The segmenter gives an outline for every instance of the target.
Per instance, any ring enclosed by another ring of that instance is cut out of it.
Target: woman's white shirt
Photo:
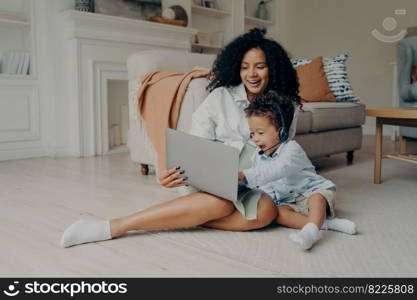
[[[250,138],[250,134],[248,122],[244,110],[249,104],[245,88],[243,82],[235,87],[221,87],[217,88],[210,93],[204,101],[193,114],[192,119],[192,125],[191,134],[213,140],[217,140],[241,150],[245,144]],[[294,118],[289,133],[289,139],[292,139],[295,135],[298,112],[298,107],[295,108]]]

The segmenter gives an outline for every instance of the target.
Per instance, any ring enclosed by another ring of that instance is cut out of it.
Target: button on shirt
[[[217,88],[210,93],[204,101],[193,114],[192,119],[192,125],[191,134],[210,139],[217,140],[241,150],[247,141],[253,143],[249,140],[250,134],[248,123],[244,110],[249,104],[244,84],[242,83],[235,87],[221,87]],[[294,118],[289,134],[291,140],[295,136],[296,122],[298,114],[298,109],[295,109]]]
[[[277,205],[287,202],[295,202],[295,197],[301,195],[308,197],[314,190],[323,189],[335,188],[334,183],[316,173],[315,168],[300,145],[296,141],[292,140],[280,145],[278,149],[270,156],[263,154],[259,156],[258,148],[253,157],[253,168],[243,170],[247,181],[250,188],[259,188],[269,195]]]

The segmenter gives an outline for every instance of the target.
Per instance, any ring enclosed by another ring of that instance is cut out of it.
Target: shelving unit
[[[204,40],[203,42],[199,41],[197,36],[193,41],[191,49],[193,52],[206,53],[217,53],[223,46],[225,41],[230,38],[230,29],[233,25],[233,6],[235,1],[225,0],[217,0],[218,8],[210,8],[199,5],[194,1],[189,0],[190,10],[190,22],[189,26],[196,29],[204,35],[209,37],[209,41]],[[220,34],[223,37],[214,41],[214,33]]]
[[[21,81],[30,82],[35,80],[36,78],[35,79],[34,75],[24,75],[10,74],[6,74],[0,73],[0,86],[1,88],[1,83],[3,83],[6,81],[10,82],[11,81]]]
[[[36,156],[43,154],[41,128],[41,104],[39,94],[39,81],[37,77],[34,63],[36,55],[35,31],[36,27],[34,19],[35,12],[34,5],[34,0],[0,0],[0,58],[1,62],[0,83],[0,160]],[[3,72],[13,70],[16,75]],[[25,75],[20,74],[27,71],[31,72]]]
[[[230,13],[226,11],[217,9],[209,8],[193,4],[192,7],[192,13],[196,14],[203,15],[210,17],[217,18],[222,18],[230,15]]]
[[[0,61],[1,59],[0,81],[5,80],[9,81],[12,79],[19,80],[31,78],[35,75],[35,66],[33,62],[35,57],[34,45],[33,6],[33,0],[2,0],[0,3],[0,39],[3,43],[0,43]],[[19,56],[14,55],[14,65],[16,66],[16,70],[20,68],[19,72],[24,72],[22,68],[26,59],[26,66],[30,73],[28,74],[13,74],[5,73],[7,65],[6,59],[10,59],[11,53],[19,53]],[[27,58],[23,55],[20,55],[20,53],[29,53],[29,58]]]
[[[266,27],[275,24],[272,21],[266,20],[261,19],[253,17],[245,16],[245,24],[251,25],[260,26]]]
[[[270,15],[268,20],[262,19],[256,17],[256,13],[260,0],[245,0],[245,12],[244,21],[245,31],[247,31],[254,27],[260,27],[264,28],[269,29],[275,25],[275,21],[276,3],[277,0],[273,0],[267,3],[267,10]]]
[[[0,16],[0,26],[8,26],[8,28],[16,27],[21,28],[26,28],[30,29],[30,23],[25,21],[11,20],[12,19],[2,18]]]
[[[203,44],[192,43],[192,52],[204,53],[206,51],[219,51],[222,47],[217,45],[213,45]]]
[[[189,17],[189,22],[188,26],[196,29],[204,34],[212,37],[209,44],[204,41],[203,44],[198,43],[198,39],[193,40],[191,48],[193,52],[216,54],[227,43],[240,34],[249,30],[254,27],[260,27],[267,28],[269,33],[275,24],[275,8],[277,0],[273,0],[267,3],[268,11],[270,15],[270,20],[264,20],[255,17],[257,8],[260,0],[217,0],[217,9],[201,6],[204,1],[188,0],[164,0],[165,6],[168,7],[171,5],[180,5],[184,7]],[[223,42],[218,38],[219,34],[217,34],[217,39],[214,38],[216,32],[223,32]]]

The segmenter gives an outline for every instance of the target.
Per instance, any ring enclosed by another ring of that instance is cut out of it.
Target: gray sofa
[[[411,83],[411,69],[413,65],[417,65],[417,36],[413,36],[404,39],[398,42],[397,47],[397,61],[398,79],[399,101],[399,107],[417,107],[417,82]],[[407,127],[400,127],[400,135],[405,137],[417,139],[417,128]]]
[[[353,152],[361,147],[362,139],[362,129],[365,119],[365,105],[358,103],[324,102],[316,102],[314,103],[304,103],[303,110],[299,115],[295,139],[300,143],[310,158],[314,158],[346,152],[348,163],[353,161]],[[156,158],[156,153],[146,134],[146,124],[140,116],[137,107],[137,91],[139,87],[139,78],[147,73],[159,70],[186,71],[198,67],[210,68],[215,57],[211,55],[181,52],[169,50],[146,50],[134,54],[128,57],[127,64],[129,83],[129,126],[128,143],[131,159],[142,165],[142,174],[148,174],[148,165],[154,165]],[[178,129],[186,132],[190,130],[192,112],[201,104],[208,92],[204,89],[208,82],[204,77],[192,80],[184,97],[179,120]]]
[[[353,159],[353,151],[360,149],[362,142],[362,126],[365,120],[365,106],[360,103],[338,102],[314,102],[303,104],[303,109],[298,118],[296,134],[295,139],[299,142],[310,158],[315,158],[340,153],[346,152],[348,163],[351,163]]]

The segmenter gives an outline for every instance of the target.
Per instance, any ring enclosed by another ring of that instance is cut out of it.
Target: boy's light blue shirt
[[[295,202],[295,197],[302,195],[308,197],[314,190],[323,189],[335,188],[335,184],[329,180],[317,174],[313,165],[300,145],[295,140],[291,140],[280,145],[278,149],[270,157],[264,154],[258,155],[259,148],[254,154],[252,168],[243,170],[247,181],[250,188],[258,188],[262,190],[266,193],[278,204],[286,202]]]

